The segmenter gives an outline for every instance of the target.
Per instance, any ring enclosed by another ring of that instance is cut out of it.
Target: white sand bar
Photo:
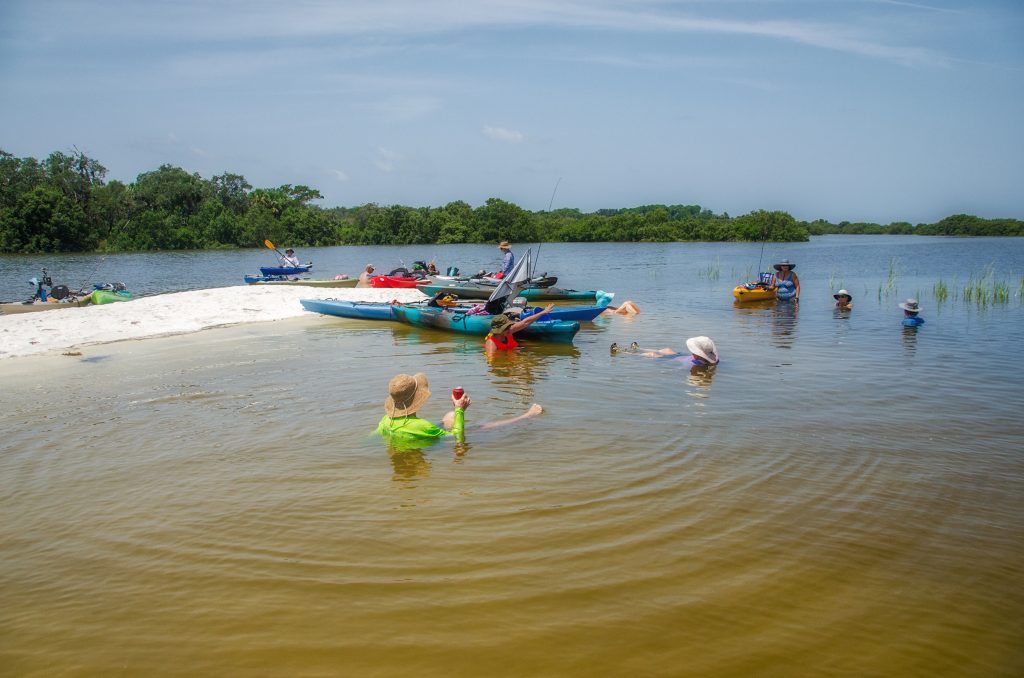
[[[0,359],[46,353],[83,345],[186,333],[231,324],[279,320],[308,314],[298,300],[306,298],[388,302],[393,299],[404,302],[423,300],[426,296],[414,289],[349,289],[279,286],[237,286],[151,296],[114,304],[0,316]]]

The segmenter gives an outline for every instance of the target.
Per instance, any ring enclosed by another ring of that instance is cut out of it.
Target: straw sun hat
[[[899,304],[899,307],[904,310],[909,312],[916,313],[920,312],[921,308],[920,309],[918,300],[912,298],[908,298],[905,302]]]
[[[774,269],[777,271],[781,270],[781,266],[788,266],[790,270],[795,269],[795,265],[791,263],[788,259],[785,259],[780,262],[774,265]]]
[[[702,358],[712,364],[717,364],[719,359],[714,342],[708,336],[699,336],[686,339],[686,347],[692,353]]]
[[[501,241],[499,245],[499,248],[504,249],[510,249],[510,243],[507,241]]]
[[[384,406],[387,415],[391,417],[399,417],[413,414],[420,409],[431,395],[428,386],[427,376],[423,373],[417,373],[416,375],[400,374],[391,379],[388,386],[389,394],[385,401]]]

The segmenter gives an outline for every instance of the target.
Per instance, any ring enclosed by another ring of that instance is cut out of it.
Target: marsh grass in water
[[[1009,283],[1002,279],[997,279],[994,270],[994,265],[990,264],[979,272],[970,276],[963,290],[963,300],[969,303],[974,303],[980,307],[998,304],[1007,304],[1013,295]],[[1024,291],[1024,277],[1022,277],[1021,284],[1017,292],[1019,298]]]
[[[698,272],[701,278],[706,278],[711,281],[715,281],[719,280],[721,273],[721,265],[719,257],[716,257],[714,261],[706,267]]]
[[[946,302],[949,296],[949,289],[945,282],[940,279],[933,287],[933,298],[940,304]]]
[[[830,273],[828,282],[830,291],[834,293],[836,290],[841,289],[845,287],[843,279],[839,278],[834,270]]]

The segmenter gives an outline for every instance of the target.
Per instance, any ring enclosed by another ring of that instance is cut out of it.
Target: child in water
[[[919,317],[918,314],[921,310],[919,306],[918,300],[910,298],[898,305],[904,312],[904,317],[902,321],[902,325],[908,327],[915,327],[925,323],[924,319]]]

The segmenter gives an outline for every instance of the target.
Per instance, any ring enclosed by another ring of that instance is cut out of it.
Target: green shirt
[[[453,435],[461,442],[464,438],[464,412],[463,408],[456,408],[454,416],[453,430],[449,432],[427,420],[418,418],[415,414],[396,418],[385,416],[379,422],[376,432],[383,437],[405,446],[419,447],[432,444],[446,436]]]

